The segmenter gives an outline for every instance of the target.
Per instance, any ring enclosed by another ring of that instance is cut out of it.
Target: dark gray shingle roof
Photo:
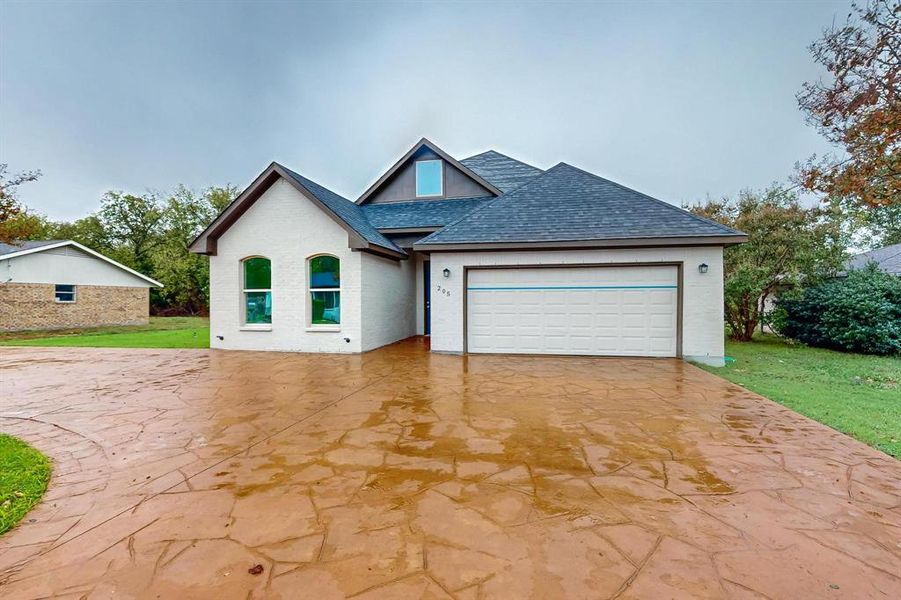
[[[370,243],[404,254],[406,253],[378,231],[367,219],[359,206],[315,182],[285,167],[280,165],[286,172],[324,204],[337,216],[362,237]]]
[[[490,150],[462,160],[459,162],[505,193],[517,188],[544,172],[542,170],[504,155],[494,150]]]
[[[674,206],[567,164],[560,163],[524,185],[483,205],[456,222],[422,240],[421,245],[468,243],[545,242],[649,238],[719,236],[740,236],[744,234],[725,226],[697,216]]]
[[[360,207],[364,215],[374,227],[381,228],[442,227],[458,220],[487,201],[491,200],[493,196],[460,199],[432,200],[378,204],[365,204]]]
[[[31,240],[14,243],[15,244],[0,243],[0,257],[5,255],[50,245],[64,242],[65,240]]]
[[[847,264],[847,269],[860,269],[864,268],[871,263],[876,263],[880,270],[896,275],[901,275],[901,243],[858,254],[850,258]]]

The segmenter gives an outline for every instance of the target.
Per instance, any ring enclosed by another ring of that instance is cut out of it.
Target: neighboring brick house
[[[163,287],[160,283],[110,259],[74,241],[58,240],[25,241],[19,244],[0,244],[0,331],[51,329],[113,325],[128,325],[147,324],[149,316],[149,287]]]

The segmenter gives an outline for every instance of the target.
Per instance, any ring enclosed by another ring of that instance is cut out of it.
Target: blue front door
[[[423,261],[423,275],[424,297],[424,335],[430,335],[430,261]]]

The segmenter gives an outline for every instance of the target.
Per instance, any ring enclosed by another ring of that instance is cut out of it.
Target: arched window
[[[271,272],[271,263],[269,259],[262,257],[252,257],[244,260],[242,265],[244,305],[244,323],[248,325],[266,325],[272,323]]]
[[[309,262],[310,318],[310,325],[315,326],[336,326],[340,324],[340,260],[334,256],[320,255],[309,258]]]

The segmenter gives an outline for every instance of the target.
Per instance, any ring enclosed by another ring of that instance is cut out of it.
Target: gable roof
[[[36,241],[27,241],[14,244],[0,244],[0,260],[6,260],[68,246],[73,247],[93,257],[101,260],[145,281],[155,287],[164,287],[163,284],[101,254],[73,240],[40,240]]]
[[[526,183],[545,171],[507,156],[493,150],[490,150],[461,160],[460,162],[504,192],[508,192]]]
[[[747,240],[744,234],[725,226],[694,215],[672,205],[564,163],[560,163],[523,185],[483,205],[447,227],[428,236],[415,245],[416,250],[457,249],[462,245],[526,245],[537,246],[648,245],[707,243],[736,243]]]
[[[361,206],[364,215],[373,226],[380,229],[399,229],[443,227],[458,220],[494,197],[490,196],[462,199],[431,200],[377,204],[366,204]]]
[[[901,275],[901,243],[900,243],[858,254],[850,258],[846,266],[848,270],[865,268],[869,263],[875,263],[879,269],[893,275]]]
[[[405,255],[407,254],[378,231],[369,221],[364,214],[360,206],[313,181],[306,178],[289,169],[282,167],[287,173],[317,198],[340,219],[371,244]]]
[[[394,174],[399,170],[423,148],[427,148],[474,180],[493,194],[499,195],[503,192],[498,188],[468,167],[455,159],[426,138],[421,138],[417,143],[377,180],[357,199],[356,204],[360,205],[364,204],[391,179]]]
[[[0,259],[2,259],[8,254],[13,254],[20,253],[24,250],[31,250],[45,246],[54,244],[58,244],[67,240],[29,240],[25,241],[17,242],[11,244],[7,243],[0,243]]]
[[[356,204],[319,184],[273,161],[270,166],[257,177],[254,182],[218,215],[213,221],[189,246],[190,251],[201,254],[216,255],[216,241],[278,178],[283,178],[302,194],[309,199],[348,232],[350,248],[366,250],[394,258],[404,258],[408,256],[406,252],[397,246],[370,224]]]

